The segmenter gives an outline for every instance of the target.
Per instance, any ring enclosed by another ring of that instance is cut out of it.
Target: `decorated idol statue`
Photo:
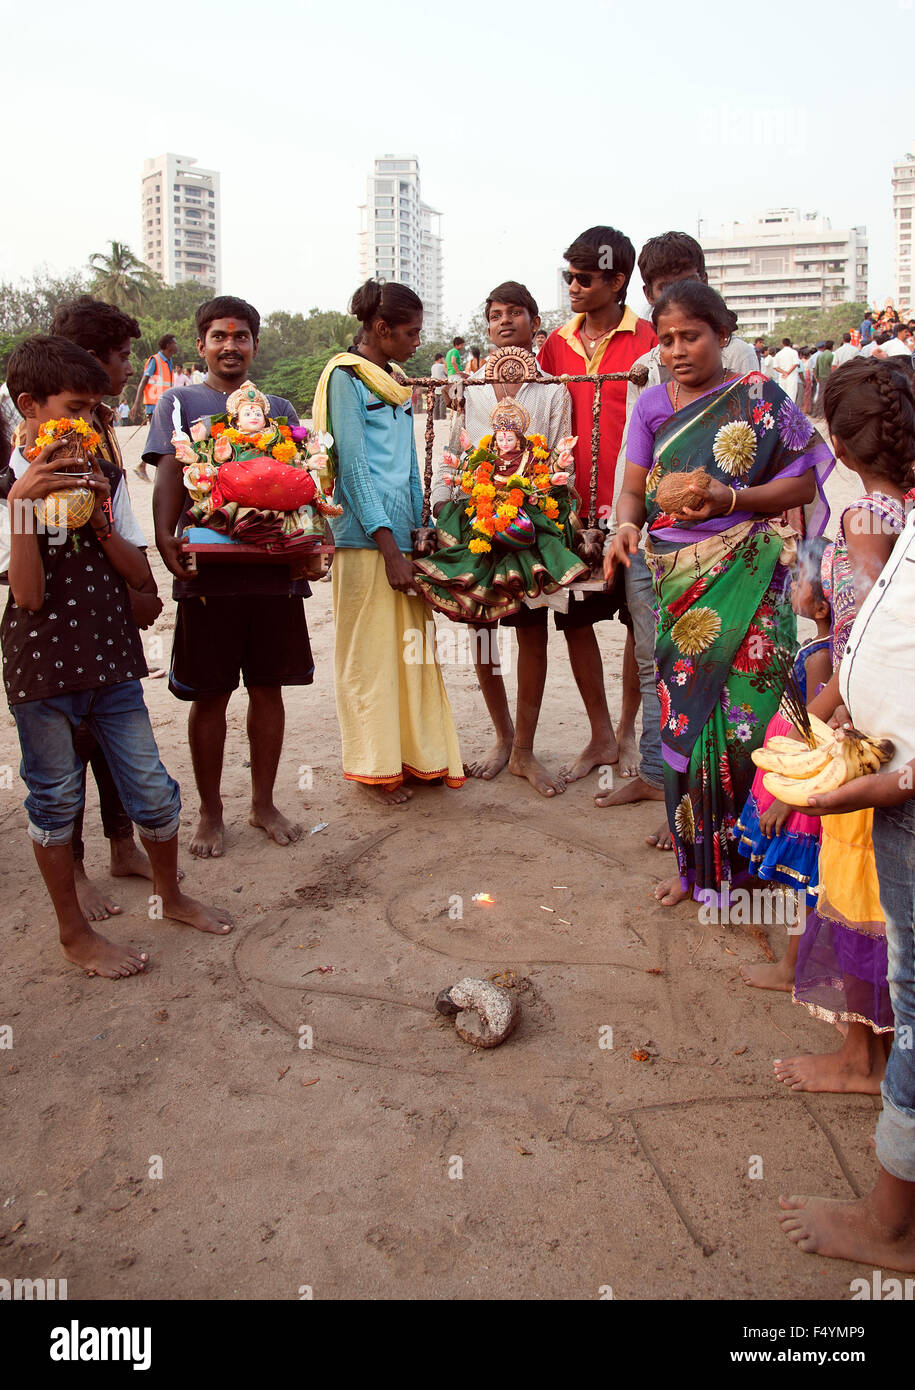
[[[173,439],[176,455],[184,465],[183,480],[193,501],[191,517],[196,524],[207,526],[238,541],[278,548],[291,546],[323,532],[323,516],[340,514],[319,489],[309,469],[321,467],[326,461],[324,441],[309,439],[307,429],[290,427],[284,419],[271,419],[268,398],[249,380],[227,398],[225,416],[193,425],[190,439],[181,431],[179,417]]]
[[[511,397],[498,401],[490,416],[491,431],[474,448],[468,439],[460,458],[446,456],[452,495],[437,517],[438,548],[432,556],[414,559],[417,586],[431,605],[459,622],[491,623],[518,611],[524,599],[552,594],[590,572],[574,551],[574,540],[580,525],[575,509],[577,498],[568,481],[575,438],[565,438],[552,453],[541,434],[528,434],[530,420],[527,411]]]

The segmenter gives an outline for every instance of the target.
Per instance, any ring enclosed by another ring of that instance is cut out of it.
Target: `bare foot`
[[[851,1056],[844,1047],[834,1054],[803,1056],[787,1059],[775,1059],[773,1066],[777,1078],[792,1090],[806,1092],[878,1094],[885,1071],[885,1060],[881,1052],[872,1051],[866,1055],[856,1051]]]
[[[496,777],[508,763],[512,752],[512,740],[499,740],[480,758],[465,765],[465,772],[467,776],[490,780]]]
[[[136,876],[148,879],[153,877],[152,869],[148,857],[132,837],[121,839],[111,839],[110,844],[110,874],[114,877]]]
[[[253,806],[249,814],[249,824],[264,829],[268,837],[279,845],[284,846],[296,841],[301,837],[302,830],[301,825],[289,821],[274,805],[262,810],[256,810]]]
[[[141,462],[141,463],[133,469],[135,475],[146,482],[151,482],[145,464]]]
[[[645,800],[664,801],[664,789],[653,787],[642,780],[639,776],[635,775],[623,785],[615,788],[611,791],[598,794],[594,798],[595,804],[600,807],[607,807],[633,803]]]
[[[552,777],[529,749],[513,748],[508,764],[509,770],[513,775],[526,778],[533,787],[543,796],[552,797],[565,792],[566,778],[561,771],[556,777]]]
[[[389,806],[402,805],[409,801],[413,795],[413,789],[402,785],[394,787],[388,787],[359,783],[363,788],[373,799]]]
[[[65,958],[90,973],[112,979],[121,978],[138,973],[143,970],[149,958],[148,954],[126,944],[117,944],[88,928],[86,932],[67,944],[61,943]]]
[[[76,892],[80,907],[88,922],[106,920],[109,916],[118,915],[122,912],[121,906],[107,897],[103,890],[87,877],[82,863],[74,863],[74,875]]]
[[[618,771],[620,776],[627,779],[637,777],[640,763],[637,740],[634,729],[619,729],[618,734]]]
[[[766,963],[740,964],[738,970],[745,984],[762,989],[792,992],[794,983],[796,962],[785,957],[775,963]]]
[[[201,812],[190,846],[190,853],[198,858],[222,857],[224,853],[225,829],[221,814],[214,816]]]
[[[587,776],[594,768],[616,764],[619,759],[619,747],[615,736],[611,735],[607,741],[591,741],[569,768],[563,768],[560,773],[566,783],[579,780]]]
[[[663,906],[672,906],[677,904],[690,896],[690,890],[681,886],[679,876],[659,883],[655,891],[655,897]]]
[[[804,1252],[856,1261],[863,1264],[915,1273],[915,1232],[908,1223],[901,1229],[879,1218],[872,1193],[862,1199],[842,1201],[806,1196],[780,1196],[779,1203],[782,1209],[778,1219],[786,1236]]]
[[[163,898],[162,910],[165,917],[185,923],[201,931],[219,934],[228,933],[231,929],[232,917],[224,909],[212,907],[180,893],[170,898]]]
[[[674,846],[673,837],[666,821],[656,831],[646,837],[645,843],[661,851],[672,850]]]

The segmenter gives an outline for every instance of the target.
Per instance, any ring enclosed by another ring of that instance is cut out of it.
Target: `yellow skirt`
[[[821,817],[822,832],[818,866],[819,888],[818,912],[821,916],[867,935],[883,937],[886,931],[881,905],[872,838],[873,808],[865,808],[859,811]]]
[[[334,667],[336,703],[342,738],[344,777],[365,783],[395,788],[409,775],[425,780],[443,779],[448,786],[459,787],[465,780],[456,729],[434,647],[434,618],[424,600],[393,590],[387,581],[383,557],[377,549],[343,549],[335,551],[332,573],[335,638]]]

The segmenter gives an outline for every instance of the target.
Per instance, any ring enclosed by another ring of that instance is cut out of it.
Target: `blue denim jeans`
[[[85,784],[83,762],[74,747],[74,732],[84,720],[102,748],[126,813],[148,840],[166,841],[178,833],[180,802],[179,787],[162,765],[138,679],[106,687],[17,704],[12,707],[22,753],[20,774],[29,791],[25,802],[31,839],[44,846],[65,844],[71,841],[74,821],[84,802]]]
[[[915,798],[899,806],[874,811],[873,839],[881,902],[886,920],[889,992],[895,1019],[895,1034],[882,1088],[883,1108],[876,1129],[877,1158],[884,1169],[902,1181],[915,1182]]]
[[[660,704],[657,692],[655,658],[656,620],[653,606],[654,598],[652,578],[641,549],[631,557],[631,565],[625,572],[626,598],[632,620],[635,654],[638,670],[642,701],[642,728],[639,746],[640,756],[639,775],[644,782],[656,788],[662,788],[664,783],[660,726]]]

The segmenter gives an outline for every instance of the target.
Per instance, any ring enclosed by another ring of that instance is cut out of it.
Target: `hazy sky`
[[[445,313],[464,320],[497,281],[523,279],[545,309],[554,307],[561,252],[579,230],[604,221],[624,229],[638,249],[648,236],[670,228],[714,230],[765,207],[792,206],[827,215],[835,228],[866,223],[870,244],[870,298],[893,293],[891,166],[915,141],[911,60],[915,35],[914,0],[708,1],[697,7],[673,0],[585,0],[574,6],[542,0],[385,1],[262,0],[134,5],[103,0],[47,0],[28,6],[3,1],[10,43],[4,68],[6,192],[0,217],[0,278],[27,276],[44,263],[55,273],[79,266],[112,237],[140,249],[140,180],[143,158],[170,150],[221,171],[223,290],[249,298],[262,310],[343,307],[358,282],[358,210],[373,157],[389,152],[419,155],[424,199],[443,212]],[[643,303],[634,280],[632,303]]]

